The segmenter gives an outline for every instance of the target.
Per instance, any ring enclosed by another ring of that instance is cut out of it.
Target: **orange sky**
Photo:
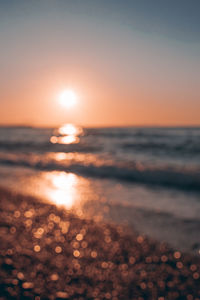
[[[7,125],[57,126],[62,123],[71,122],[85,126],[115,126],[138,125],[197,125],[200,121],[200,84],[199,80],[200,60],[200,44],[198,40],[194,41],[181,40],[178,30],[176,40],[166,24],[167,35],[162,32],[144,30],[144,23],[148,29],[148,17],[140,23],[130,24],[122,23],[129,14],[125,10],[115,19],[107,15],[102,6],[102,12],[91,14],[76,5],[68,10],[50,4],[46,7],[27,6],[23,11],[25,1],[21,1],[21,6],[14,8],[8,6],[2,7],[1,11],[7,13],[0,16],[0,34],[2,42],[0,46],[0,124]],[[65,109],[59,104],[58,95],[62,90],[69,87],[76,91],[79,99],[77,105],[70,109]]]
[[[35,81],[35,77],[26,79],[25,78],[15,86],[5,91],[1,92],[6,99],[1,105],[0,118],[1,124],[16,125],[55,126],[66,122],[70,122],[86,126],[114,126],[137,125],[194,125],[199,124],[200,116],[200,103],[198,102],[194,105],[190,105],[190,101],[186,101],[190,95],[184,95],[181,91],[176,93],[168,91],[164,95],[159,91],[152,88],[146,89],[136,85],[132,88],[124,86],[115,86],[114,82],[111,83],[103,78],[99,78],[97,74],[82,74],[77,71],[75,76],[70,78],[70,80],[65,82],[64,77],[59,79],[59,74],[51,74],[41,75]],[[71,108],[65,108],[60,105],[58,96],[61,91],[68,87],[73,89],[77,94],[78,98],[77,105]]]

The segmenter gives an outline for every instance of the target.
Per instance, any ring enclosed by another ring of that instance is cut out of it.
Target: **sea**
[[[130,227],[142,235],[146,235],[155,240],[166,242],[172,247],[200,256],[200,127],[194,127],[157,127],[85,128],[72,124],[64,124],[57,128],[9,127],[0,127],[0,186],[14,192],[33,196],[41,201],[47,201],[77,215],[82,218],[92,218],[98,222],[109,222]]]

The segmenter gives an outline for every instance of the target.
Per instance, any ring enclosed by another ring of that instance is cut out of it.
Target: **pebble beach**
[[[195,300],[200,299],[200,258],[172,249],[165,244],[156,242],[144,236],[140,235],[126,227],[105,223],[98,223],[93,220],[84,219],[70,213],[66,210],[41,201],[32,197],[25,196],[1,189],[0,196],[0,266],[0,299],[97,299],[139,299],[155,299],[162,300],[166,299]]]

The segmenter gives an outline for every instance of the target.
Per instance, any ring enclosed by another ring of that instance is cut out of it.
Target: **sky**
[[[0,0],[0,125],[11,125],[58,126],[63,123],[74,123],[85,126],[128,126],[132,125],[187,126],[200,125],[200,0],[194,0],[150,0],[24,0]],[[64,89],[73,89],[78,96],[77,105],[72,108],[65,108],[58,102],[58,96]]]

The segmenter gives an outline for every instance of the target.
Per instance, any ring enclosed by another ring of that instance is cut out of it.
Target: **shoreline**
[[[192,255],[173,250],[164,243],[158,243],[146,237],[139,235],[124,227],[107,223],[97,223],[92,220],[80,218],[56,206],[42,202],[32,197],[20,195],[1,188],[0,193],[0,229],[1,233],[0,256],[1,271],[0,293],[1,299],[111,299],[115,300],[120,299],[184,299],[188,300],[200,299],[199,279],[200,275],[200,258]]]

